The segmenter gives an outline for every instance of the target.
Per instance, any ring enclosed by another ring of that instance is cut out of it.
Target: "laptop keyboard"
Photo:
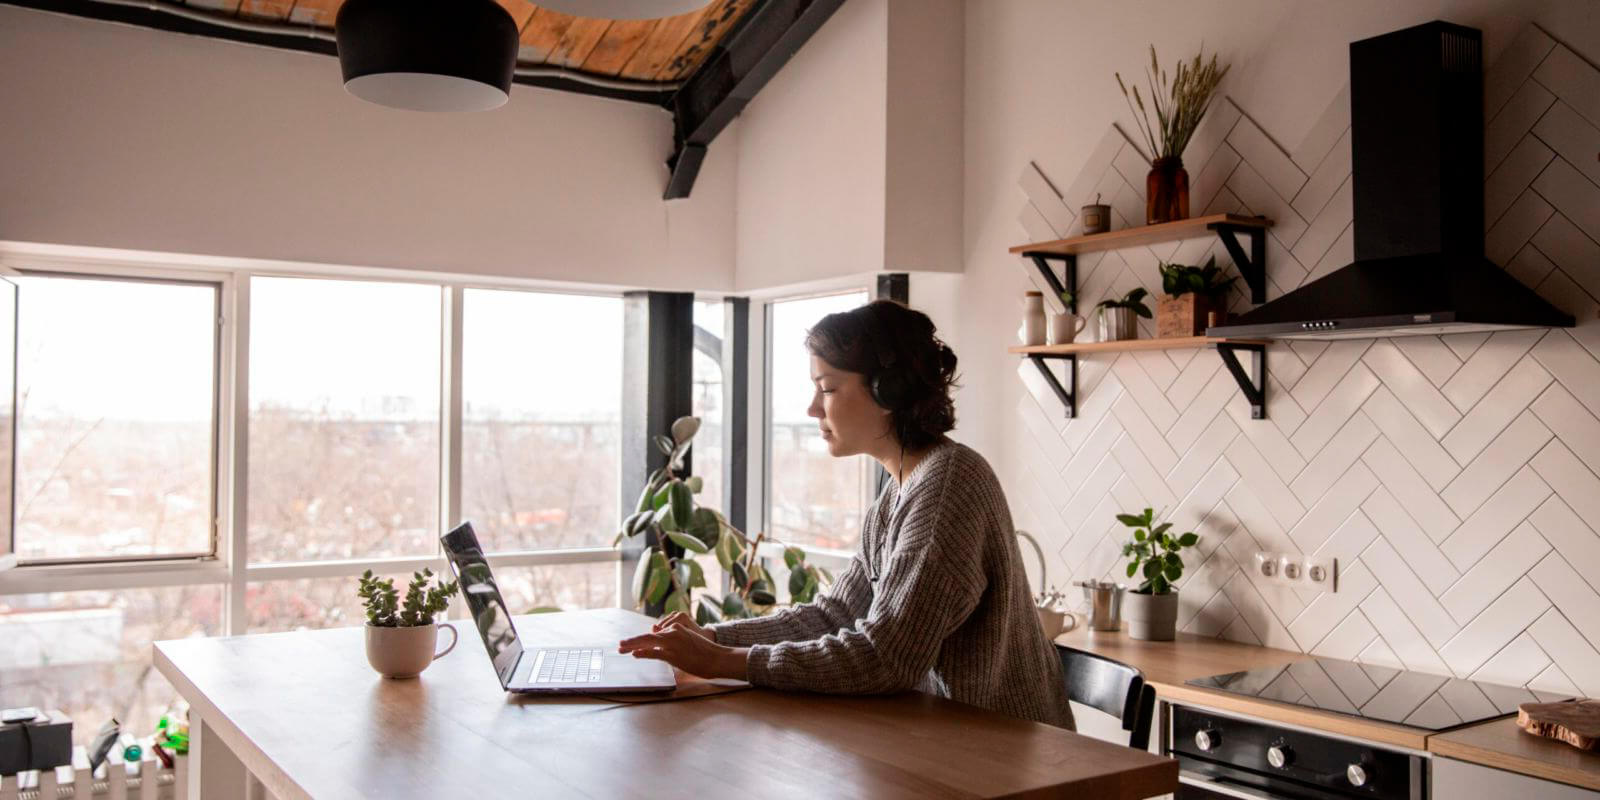
[[[601,681],[603,662],[601,649],[547,649],[539,651],[535,664],[530,674],[532,683],[575,684]]]

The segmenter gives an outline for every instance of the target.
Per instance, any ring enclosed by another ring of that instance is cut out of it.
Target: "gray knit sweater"
[[[927,454],[901,488],[891,483],[868,512],[857,553],[831,588],[813,601],[764,617],[709,626],[719,644],[750,647],[747,663],[750,682],[759,686],[842,694],[866,694],[918,689],[1003,713],[1069,728],[1074,727],[1055,647],[1044,638],[1029,593],[1009,512],[1000,484],[984,458],[966,446],[946,440]]]

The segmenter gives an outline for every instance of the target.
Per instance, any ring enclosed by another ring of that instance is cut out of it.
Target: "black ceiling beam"
[[[335,41],[309,35],[313,30],[331,34],[331,29],[283,22],[283,33],[239,29],[223,24],[215,24],[142,6],[128,6],[90,0],[0,0],[0,5],[9,5],[131,25],[170,32],[182,33],[276,48],[337,56]],[[652,90],[601,86],[578,80],[554,76],[518,76],[513,77],[514,83],[671,108],[673,93],[670,89]]]
[[[664,195],[666,199],[688,198],[709,145],[838,8],[845,0],[769,0],[754,7],[673,97],[671,106],[675,120],[675,151],[667,162],[671,175]]]

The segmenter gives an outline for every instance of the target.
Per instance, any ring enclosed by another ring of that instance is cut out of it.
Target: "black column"
[[[693,295],[689,293],[633,292],[624,293],[624,372],[622,384],[622,424],[619,522],[631,514],[651,472],[666,465],[666,457],[650,442],[654,435],[669,435],[672,421],[692,413]],[[625,539],[619,595],[623,607],[632,607],[631,578],[646,542]],[[692,452],[686,459],[686,467],[691,467]]]
[[[748,454],[750,381],[749,358],[749,298],[731,298],[724,299],[725,321],[721,358],[725,415],[723,430],[724,482],[723,511],[730,524],[742,531],[748,529],[748,487],[749,471]]]

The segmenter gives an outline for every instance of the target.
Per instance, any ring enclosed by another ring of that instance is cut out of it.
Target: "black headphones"
[[[877,340],[875,346],[879,370],[870,378],[869,387],[871,396],[880,407],[893,411],[898,411],[910,406],[913,397],[914,381],[904,368],[897,366],[897,356],[892,341]]]

